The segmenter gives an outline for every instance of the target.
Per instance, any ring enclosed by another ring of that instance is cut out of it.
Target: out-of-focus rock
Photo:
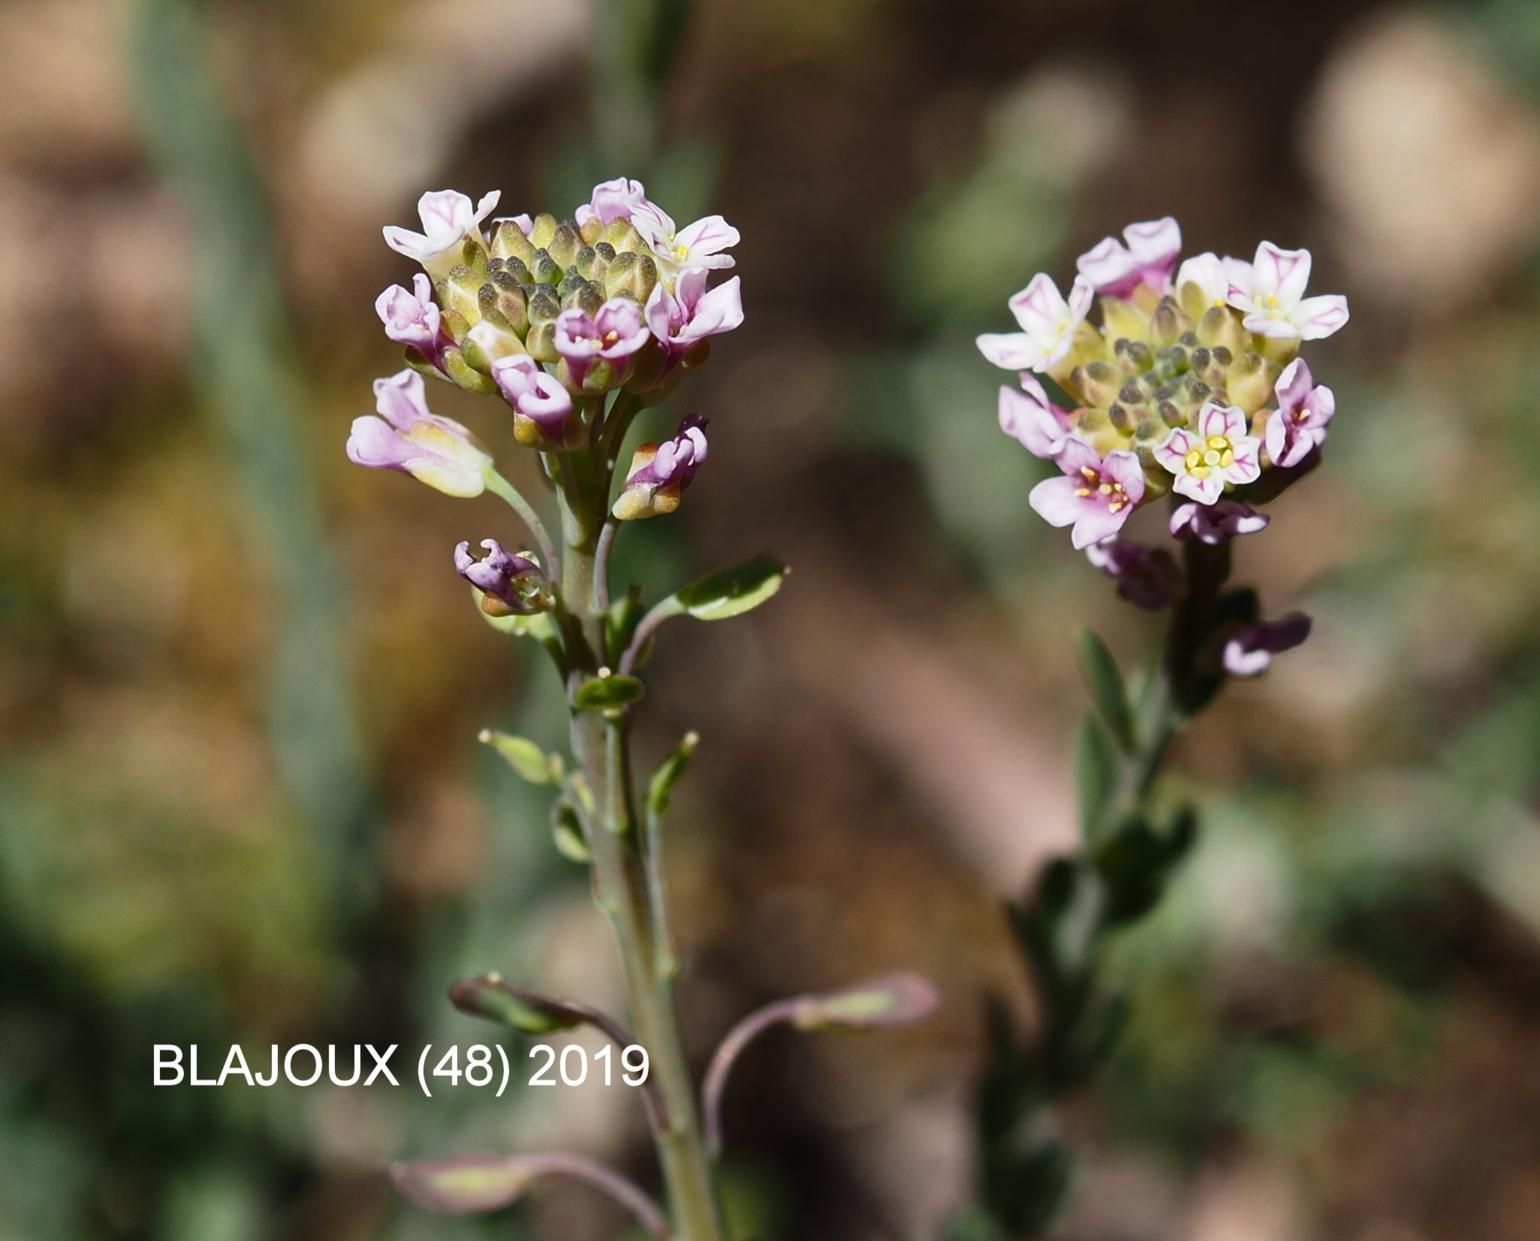
[[[1305,128],[1305,151],[1322,195],[1339,219],[1341,254],[1355,269],[1362,291],[1420,314],[1443,314],[1480,296],[1485,287],[1533,245],[1540,223],[1540,117],[1513,94],[1439,22],[1421,14],[1399,13],[1371,24],[1341,46],[1327,64]]]

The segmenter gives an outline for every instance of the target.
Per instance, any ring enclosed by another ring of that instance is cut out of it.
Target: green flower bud
[[[1116,399],[1120,385],[1120,377],[1113,367],[1106,362],[1096,361],[1076,368],[1071,375],[1071,382],[1085,404],[1089,406],[1105,407]]]
[[[554,261],[564,269],[570,266],[584,243],[575,223],[569,220],[561,223],[545,247]]]
[[[1187,326],[1186,320],[1182,316],[1174,299],[1164,296],[1157,307],[1151,322],[1151,333],[1154,343],[1158,346],[1170,346],[1176,344]]]
[[[605,274],[614,255],[610,247],[604,245],[603,249],[609,252],[608,258],[596,247],[586,247],[578,252],[571,269],[586,279],[596,282],[602,287]]]
[[[1222,346],[1238,356],[1249,348],[1248,337],[1236,314],[1226,307],[1212,305],[1203,315],[1198,324],[1197,337],[1202,343],[1211,347]]]
[[[458,314],[471,326],[480,318],[479,291],[485,277],[478,276],[473,269],[463,264],[455,264],[436,290],[441,306],[446,313]]]
[[[1101,304],[1104,317],[1106,339],[1113,340],[1122,337],[1130,339],[1141,339],[1148,335],[1149,323],[1145,316],[1131,304],[1118,298],[1102,297]]]
[[[604,290],[601,286],[573,272],[563,282],[558,291],[563,309],[579,308],[591,317],[597,315],[605,300]]]
[[[450,347],[443,350],[443,362],[445,371],[456,385],[468,391],[489,395],[497,391],[496,385],[490,376],[472,367],[458,348]]]
[[[535,251],[533,258],[529,265],[530,273],[535,283],[557,285],[563,277],[562,269],[544,248]]]
[[[556,233],[558,226],[558,222],[554,216],[549,213],[542,213],[534,218],[529,240],[536,249],[547,247]]]
[[[504,270],[493,273],[491,284],[483,287],[483,292],[477,296],[484,307],[486,289],[493,290],[493,305],[507,322],[512,331],[522,336],[527,329],[529,321],[527,308],[528,296],[524,288],[509,271]]]
[[[517,259],[526,264],[531,260],[536,247],[513,220],[500,220],[494,227],[491,244],[491,253],[494,258]]]
[[[1255,351],[1241,356],[1231,369],[1227,386],[1232,403],[1247,413],[1253,413],[1262,407],[1272,395],[1281,368]]]
[[[649,256],[653,253],[629,219],[618,219],[611,222],[603,231],[600,240],[610,245],[617,254],[632,253]]]
[[[618,254],[606,271],[604,285],[607,296],[628,295],[644,306],[659,280],[656,262],[651,256],[626,251]]]
[[[590,214],[580,227],[579,232],[585,246],[593,246],[601,238],[604,227],[603,222],[597,214]]]

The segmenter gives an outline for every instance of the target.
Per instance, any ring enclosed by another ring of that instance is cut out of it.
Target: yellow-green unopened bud
[[[556,263],[564,269],[571,265],[579,250],[583,248],[584,243],[575,224],[569,220],[561,223],[545,247]]]
[[[491,256],[503,259],[516,258],[525,264],[529,263],[536,247],[513,220],[500,220],[494,227],[491,244]]]
[[[541,213],[534,218],[529,238],[535,248],[546,248],[554,237],[559,226],[557,219],[549,213]]]
[[[651,256],[628,251],[619,253],[606,272],[604,284],[607,295],[611,297],[622,295],[629,296],[644,306],[659,280],[657,265]]]

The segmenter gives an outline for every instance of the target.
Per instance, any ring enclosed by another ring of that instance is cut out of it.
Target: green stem
[[[556,554],[555,546],[543,522],[533,507],[519,491],[496,470],[488,469],[486,476],[486,486],[506,502],[516,511],[536,540],[544,562],[543,567],[547,573],[556,573],[560,563]]]
[[[627,719],[590,710],[572,712],[571,733],[574,756],[587,776],[598,806],[588,826],[595,900],[609,922],[619,951],[634,1031],[649,1055],[651,1077],[657,1084],[665,1111],[655,1137],[675,1230],[678,1241],[727,1241],[711,1160],[702,1135],[696,1095],[682,1043],[676,1009],[672,974],[658,968],[656,945],[662,930],[655,926],[644,860],[641,855]],[[600,614],[595,596],[595,537],[585,517],[564,503],[563,597],[567,607],[597,635]]]

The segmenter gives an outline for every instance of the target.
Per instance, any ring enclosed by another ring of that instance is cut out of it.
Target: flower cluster
[[[549,214],[489,219],[501,198],[495,190],[476,202],[455,191],[427,192],[418,203],[422,232],[388,226],[383,233],[389,247],[423,265],[409,287],[394,284],[380,294],[375,307],[387,336],[404,347],[407,369],[376,382],[377,414],[357,418],[347,445],[350,459],[367,466],[400,470],[449,495],[472,498],[488,488],[509,494],[492,458],[465,427],[430,411],[423,376],[443,380],[469,391],[499,397],[511,409],[514,438],[547,456],[546,473],[555,476],[554,454],[600,449],[605,456],[616,453],[636,411],[664,399],[684,371],[706,361],[712,337],[737,329],[743,320],[738,276],[710,286],[711,273],[732,267],[739,233],[718,214],[679,227],[635,179],[604,182],[564,221]],[[608,515],[623,522],[671,512],[706,457],[705,419],[691,416],[668,443],[638,447]],[[483,543],[492,554],[477,562],[463,543],[455,555],[457,569],[483,592],[483,606],[499,615],[545,609],[553,603],[538,561]]]
[[[1039,274],[1008,302],[1020,331],[979,336],[977,345],[989,362],[1019,373],[1017,385],[1001,388],[998,411],[1001,430],[1061,472],[1034,487],[1028,502],[1051,525],[1070,528],[1072,543],[1118,582],[1124,596],[1149,609],[1171,604],[1179,584],[1169,553],[1129,543],[1118,535],[1136,509],[1172,495],[1171,535],[1215,546],[1265,527],[1268,520],[1254,507],[1315,465],[1336,405],[1330,388],[1318,386],[1299,352],[1304,342],[1330,336],[1349,320],[1347,301],[1339,295],[1306,296],[1312,257],[1263,242],[1251,262],[1204,253],[1182,261],[1178,222],[1169,218],[1130,225],[1120,239],[1108,237],[1077,260],[1077,275],[1066,297],[1047,274]],[[1255,675],[1272,653],[1304,640],[1304,629],[1292,619],[1265,633],[1241,635],[1224,659],[1232,675]],[[1063,405],[1049,394],[1044,378],[1068,398]],[[1100,326],[1089,319],[1094,303],[1100,303]]]

